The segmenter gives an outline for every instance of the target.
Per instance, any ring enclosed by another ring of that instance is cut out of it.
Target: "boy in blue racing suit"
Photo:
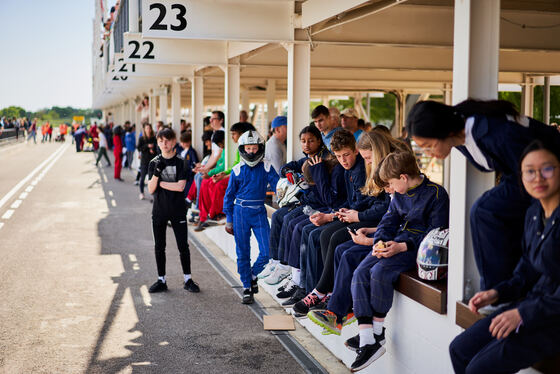
[[[268,161],[264,160],[265,141],[254,129],[246,132],[239,139],[239,153],[242,160],[233,168],[225,195],[224,202],[224,211],[226,215],[226,231],[235,237],[238,271],[244,288],[243,295],[243,304],[250,304],[254,302],[253,294],[258,292],[257,277],[269,260],[269,242],[270,228],[264,203],[268,184],[275,191],[279,177],[276,171]],[[252,267],[250,263],[250,244],[251,228],[259,244],[259,255]]]

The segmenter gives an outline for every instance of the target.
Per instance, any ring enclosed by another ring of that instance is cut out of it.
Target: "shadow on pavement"
[[[151,205],[148,200],[138,201],[138,187],[132,185],[135,173],[123,169],[124,182],[117,182],[112,178],[113,168],[98,167],[99,179],[107,206],[106,216],[97,225],[102,255],[119,255],[124,269],[121,275],[113,278],[116,288],[89,359],[86,373],[112,373],[116,372],[151,373],[155,372],[170,373],[256,373],[303,372],[302,368],[272,335],[262,329],[262,324],[247,307],[242,305],[239,298],[191,244],[191,258],[193,278],[201,287],[201,294],[192,294],[182,289],[183,279],[177,248],[171,229],[167,229],[167,267],[169,292],[149,295],[147,288],[157,278],[151,230]],[[87,188],[96,188],[96,182]]]

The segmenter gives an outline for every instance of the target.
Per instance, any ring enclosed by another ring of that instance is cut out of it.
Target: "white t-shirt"
[[[103,132],[100,131],[98,134],[99,142],[99,147],[103,147],[107,148],[108,147],[107,140]]]

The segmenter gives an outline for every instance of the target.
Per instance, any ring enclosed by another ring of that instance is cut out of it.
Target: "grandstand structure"
[[[268,122],[286,109],[288,120],[288,160],[300,158],[298,132],[310,122],[310,102],[343,95],[354,97],[357,110],[366,117],[369,111],[362,107],[361,98],[372,92],[394,93],[398,100],[392,134],[399,135],[411,104],[430,95],[441,95],[446,103],[457,103],[467,98],[497,99],[499,89],[521,90],[521,114],[533,115],[534,86],[544,85],[544,114],[549,113],[549,86],[560,83],[560,2],[555,0],[255,0],[122,0],[107,38],[102,37],[102,1],[96,0],[96,13],[93,22],[93,107],[103,110],[105,118],[111,112],[116,125],[128,120],[139,125],[140,113],[136,109],[144,94],[150,97],[150,124],[160,120],[178,130],[182,118],[191,123],[195,148],[201,152],[202,117],[211,109],[222,109],[226,115],[225,129],[238,121],[240,110],[253,108],[260,116],[259,131],[266,135]],[[406,274],[401,277],[393,309],[388,318],[388,353],[363,372],[404,373],[452,373],[447,350],[449,342],[475,319],[462,304],[465,283],[468,278],[476,286],[479,279],[473,257],[469,229],[469,210],[473,202],[496,182],[494,174],[478,172],[454,149],[444,164],[443,183],[450,193],[450,253],[449,276],[444,285],[425,284]],[[352,362],[352,353],[308,328],[346,365]],[[226,250],[231,247],[233,239],[212,229],[206,234]],[[234,147],[229,142],[226,146],[228,164],[233,161]]]

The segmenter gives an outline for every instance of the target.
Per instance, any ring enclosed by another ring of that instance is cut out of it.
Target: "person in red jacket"
[[[123,147],[121,138],[122,130],[122,126],[116,126],[113,130],[113,149],[115,160],[114,165],[114,180],[124,181],[121,177],[122,161],[122,149]]]
[[[99,141],[97,140],[99,137],[97,124],[95,122],[90,129],[90,134],[93,140],[92,141],[94,149],[94,151],[97,151],[99,147]]]

